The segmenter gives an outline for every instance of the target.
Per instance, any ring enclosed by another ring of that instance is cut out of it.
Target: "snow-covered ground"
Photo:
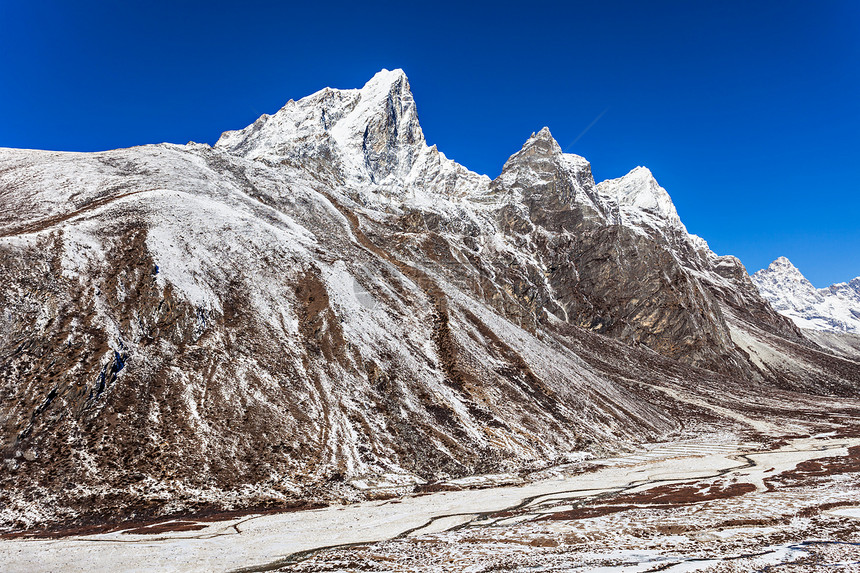
[[[860,445],[860,439],[811,438],[794,440],[778,450],[750,452],[751,445],[738,444],[676,443],[643,449],[624,458],[598,460],[607,467],[588,473],[556,477],[522,485],[437,493],[291,513],[243,517],[221,522],[205,523],[201,530],[144,535],[124,532],[53,539],[17,539],[0,541],[0,559],[6,572],[67,571],[231,571],[244,568],[267,570],[287,565],[301,554],[333,546],[374,543],[407,536],[411,547],[417,547],[420,541],[449,530],[466,531],[472,536],[499,536],[529,523],[545,523],[540,519],[574,506],[619,495],[637,495],[667,484],[718,479],[726,482],[752,484],[758,492],[767,492],[763,479],[791,470],[803,461],[847,455],[847,447]],[[655,554],[625,550],[604,559],[641,560],[654,566]],[[728,530],[718,535],[724,538],[744,533],[738,530]],[[514,511],[521,513],[520,519],[510,520]],[[325,552],[316,557],[325,561]]]

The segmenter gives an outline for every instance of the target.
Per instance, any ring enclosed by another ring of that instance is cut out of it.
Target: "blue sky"
[[[467,6],[447,2],[395,3],[181,2],[0,2],[0,146],[91,151],[164,141],[213,143],[224,130],[243,127],[262,114],[324,87],[359,87],[379,69],[402,67],[410,78],[426,138],[459,163],[493,177],[530,134],[546,124],[563,147],[590,160],[597,180],[621,176],[636,165],[647,165],[672,196],[687,229],[706,238],[717,253],[738,255],[752,273],[780,255],[788,256],[817,287],[860,276],[860,2],[702,2],[474,3]]]

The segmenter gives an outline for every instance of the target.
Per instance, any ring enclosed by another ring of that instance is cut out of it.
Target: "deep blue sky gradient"
[[[504,3],[319,3],[187,1],[162,2],[0,1],[0,146],[89,151],[165,141],[214,143],[222,131],[244,127],[260,115],[324,87],[359,87],[379,69],[401,67],[409,75],[427,141],[467,167],[493,177],[532,132],[547,124],[562,147],[590,159],[597,180],[621,176],[637,165],[647,165],[672,196],[687,228],[707,239],[717,253],[738,255],[752,273],[780,255],[788,256],[817,287],[860,275],[860,1],[672,2]],[[575,143],[576,138],[599,116],[599,120]]]

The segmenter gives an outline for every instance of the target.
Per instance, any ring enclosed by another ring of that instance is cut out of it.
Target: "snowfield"
[[[605,468],[583,474],[555,477],[523,485],[474,490],[442,492],[390,501],[369,502],[275,515],[249,516],[218,522],[202,522],[196,531],[140,533],[129,531],[46,540],[0,541],[0,557],[6,571],[189,571],[340,570],[348,559],[376,570],[417,571],[442,570],[483,570],[502,558],[516,556],[520,569],[539,562],[581,570],[623,562],[625,571],[646,571],[658,565],[687,564],[671,570],[698,570],[727,561],[720,557],[703,560],[695,555],[704,551],[725,552],[733,540],[778,534],[779,527],[722,526],[692,529],[701,542],[691,551],[691,537],[665,532],[649,540],[650,545],[661,549],[639,549],[617,529],[599,527],[600,518],[558,518],[588,502],[610,503],[614,495],[643,497],[655,488],[691,484],[704,493],[703,500],[674,510],[697,509],[699,525],[720,523],[723,503],[739,504],[738,511],[755,511],[755,506],[799,497],[773,491],[764,482],[814,459],[837,460],[849,455],[848,448],[860,446],[860,438],[796,440],[776,450],[755,452],[739,444],[676,443],[646,450],[626,458],[598,460]],[[794,561],[807,553],[796,542],[779,548],[772,546],[738,562],[735,569]],[[708,502],[707,492],[724,482],[752,485],[742,498],[717,496]],[[847,500],[836,479],[817,494],[821,503],[827,499]],[[639,515],[629,526],[656,527],[664,517],[652,519]],[[592,551],[595,541],[613,536],[614,551]],[[851,510],[829,511],[830,515],[855,519]],[[584,528],[592,542],[573,541]],[[555,548],[551,555],[539,548]],[[796,511],[811,503],[807,500]]]

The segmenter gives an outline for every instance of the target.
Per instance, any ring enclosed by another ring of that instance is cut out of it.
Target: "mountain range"
[[[752,275],[752,279],[762,294],[778,312],[790,318],[800,327],[812,330],[855,333],[860,333],[860,276],[846,283],[834,284],[826,288],[816,289],[786,257],[780,257],[768,266]]]
[[[481,473],[524,475],[541,468],[678,436],[729,435],[765,441],[812,430],[846,415],[837,397],[857,395],[860,349],[835,336],[811,336],[800,328],[833,326],[834,317],[780,259],[752,279],[737,257],[716,255],[702,238],[688,233],[666,191],[643,166],[620,178],[597,183],[585,158],[563,152],[546,127],[531,135],[492,181],[457,164],[425,140],[408,80],[402,70],[382,70],[359,90],[323,89],[222,137],[214,144],[159,144],[95,153],[0,149],[0,389],[1,523],[7,530],[64,526],[173,514],[268,507],[286,508],[395,495]]]

